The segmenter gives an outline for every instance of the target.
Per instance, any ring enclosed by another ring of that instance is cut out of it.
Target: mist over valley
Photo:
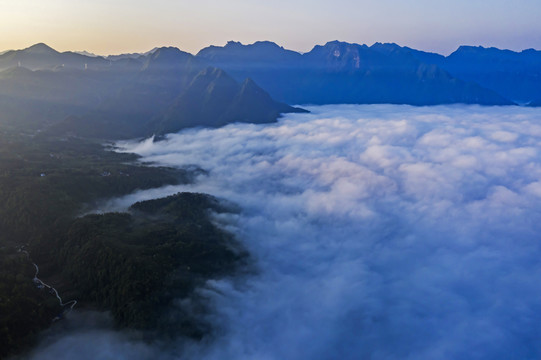
[[[331,40],[302,54],[265,40],[246,45],[231,41],[223,46],[210,46],[193,55],[174,47],[157,47],[147,52],[100,56],[85,52],[60,52],[43,43],[0,53],[0,340],[0,358],[41,359],[535,359],[541,357],[541,328],[539,215],[541,210],[541,56],[539,50],[512,51],[486,47],[462,46],[447,57],[391,43],[359,44]]]
[[[537,339],[539,335],[539,242],[541,113],[535,108],[459,106],[420,107],[381,105],[308,106],[309,114],[291,114],[270,125],[234,124],[217,129],[198,129],[167,135],[162,141],[120,142],[120,150],[141,155],[141,160],[175,168],[195,163],[206,170],[194,183],[139,192],[108,202],[109,210],[121,211],[134,202],[170,195],[180,191],[203,192],[239,205],[240,213],[213,214],[214,221],[232,233],[244,245],[255,262],[257,271],[237,277],[209,281],[199,290],[214,305],[207,318],[217,330],[201,343],[179,339],[166,343],[145,343],[110,329],[74,331],[51,342],[45,342],[32,354],[35,359],[84,357],[77,350],[93,344],[97,349],[86,358],[115,358],[250,359],[343,358],[400,359],[471,358],[480,359],[537,358],[541,352]]]

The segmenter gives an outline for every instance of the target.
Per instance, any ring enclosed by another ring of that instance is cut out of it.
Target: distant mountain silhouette
[[[445,59],[443,67],[456,76],[469,81],[474,81],[484,86],[492,89],[506,97],[519,102],[527,102],[537,98],[541,98],[541,52],[532,49],[519,52],[489,48],[462,46]]]
[[[296,52],[285,49],[272,42],[266,41],[260,41],[250,45],[244,45],[239,42],[230,41],[223,47],[211,46],[201,50],[197,55],[197,57],[232,68],[236,66],[240,69],[242,65],[254,68],[264,65],[268,68],[275,68],[281,65],[289,67],[296,62],[300,62],[302,55]]]
[[[58,52],[47,45],[42,43],[38,43],[28,48],[21,50],[12,50],[0,55],[0,71],[13,67],[19,66],[34,70],[54,69],[60,67],[83,70],[86,69],[100,69],[110,65],[110,62],[102,57],[95,57],[87,56],[74,52]]]
[[[490,48],[463,46],[447,57],[389,43],[376,43],[371,46],[334,41],[316,47],[304,54],[286,49],[272,42],[261,41],[250,45],[230,41],[224,47],[214,46],[203,49],[195,56],[172,47],[155,48],[145,54],[127,54],[102,57],[70,52],[59,52],[42,43],[20,50],[11,50],[0,54],[0,125],[97,137],[130,137],[177,130],[189,126],[220,126],[234,121],[257,122],[274,121],[281,113],[300,111],[285,104],[385,103],[423,105],[459,103],[493,105],[514,104],[509,99],[532,106],[541,106],[541,52],[531,49],[520,52]]]
[[[171,47],[160,48],[136,58],[126,57],[113,61],[97,58],[103,66],[89,67],[58,66],[57,62],[71,59],[89,61],[95,58],[73,53],[59,53],[43,44],[37,45],[11,54],[12,61],[23,58],[27,61],[33,56],[34,66],[42,70],[30,70],[22,66],[16,66],[0,72],[0,107],[3,117],[0,121],[15,123],[21,126],[40,128],[44,133],[69,134],[86,137],[121,138],[146,136],[167,131],[176,131],[189,126],[219,126],[238,121],[259,123],[276,121],[281,113],[300,111],[285,104],[274,101],[269,95],[250,80],[240,84],[219,69],[206,69],[206,65],[192,55]]]
[[[114,61],[124,59],[136,59],[140,57],[149,55],[151,54],[158,49],[160,48],[156,47],[149,51],[142,53],[126,53],[115,55],[109,55],[105,57],[105,59]]]
[[[541,51],[530,49],[519,52],[490,48],[467,46],[460,46],[456,51],[446,57],[441,55],[405,48],[414,56],[422,62],[436,65],[447,71],[455,77],[465,81],[475,82],[484,87],[492,90],[513,101],[520,103],[527,103],[541,98]]]
[[[223,47],[214,46],[202,50],[196,55],[210,65],[222,68],[238,79],[249,77],[259,84],[275,98],[288,103],[304,104],[355,103],[386,103],[424,105],[456,103],[496,104],[500,105],[513,104],[510,101],[493,91],[482,87],[475,83],[460,80],[435,64],[425,63],[415,56],[412,50],[393,44],[376,44],[370,46],[333,41],[321,46],[315,46],[309,53],[301,54],[286,50],[273,43],[263,42],[248,45],[232,42]]]

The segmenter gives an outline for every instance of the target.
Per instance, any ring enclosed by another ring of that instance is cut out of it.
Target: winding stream
[[[69,306],[68,313],[72,311],[76,304],[78,303],[77,300],[71,300],[65,303],[64,303],[57,290],[52,286],[44,282],[38,278],[39,271],[39,267],[36,263],[32,262],[32,264],[35,268],[35,274],[33,280],[34,283],[39,287],[39,286],[48,288],[50,292],[54,294],[58,300],[61,307]],[[25,253],[29,260],[31,261],[30,254],[25,250],[21,248],[19,251]],[[59,316],[52,320],[55,321],[59,319]]]

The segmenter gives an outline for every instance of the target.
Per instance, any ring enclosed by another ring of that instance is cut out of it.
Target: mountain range
[[[44,44],[38,44],[24,50],[10,51],[0,57],[0,101],[1,123],[5,126],[13,125],[28,129],[38,129],[45,134],[67,134],[86,137],[105,138],[117,138],[140,137],[177,131],[188,126],[220,126],[230,122],[245,122],[258,123],[275,121],[282,113],[305,111],[276,101],[249,79],[240,82],[230,77],[222,70],[209,66],[192,55],[175,48],[164,47],[139,56],[122,56],[115,60],[109,60],[102,57],[91,57],[71,52],[60,53]],[[212,111],[204,111],[208,106],[212,106]]]
[[[518,52],[493,48],[466,46],[461,46],[457,50],[447,57],[436,54],[426,53],[410,49],[413,55],[423,62],[436,65],[447,71],[454,76],[463,80],[477,83],[484,87],[495,91],[505,97],[521,104],[527,104],[536,100],[541,100],[541,51],[529,49]]]
[[[332,104],[343,103],[362,104],[381,103],[427,105],[459,103],[489,105],[527,104],[533,106],[541,106],[541,51],[531,49],[518,52],[493,48],[462,46],[449,56],[425,52],[393,44],[377,43],[371,46],[334,41],[315,46],[311,51],[301,54],[266,40],[249,45],[229,41],[224,47],[210,46],[193,55],[171,47],[156,48],[146,53],[116,55],[104,57],[82,52],[59,52],[42,43],[20,50],[10,50],[0,55],[0,124],[7,126],[25,126],[47,132],[56,132],[101,138],[134,137],[174,131],[193,126],[220,126],[234,121],[257,122],[275,121],[282,113],[304,111],[286,104]]]
[[[249,45],[232,42],[223,47],[210,47],[202,50],[196,55],[211,65],[222,68],[237,78],[250,77],[277,99],[288,103],[301,104],[319,104],[358,103],[362,104],[383,103],[423,105],[458,103],[467,103],[507,105],[512,102],[493,91],[472,82],[464,81],[455,77],[437,65],[422,62],[411,53],[401,48],[391,51],[377,43],[371,47],[334,41],[321,46],[315,46],[309,53],[301,54],[286,50],[273,43],[267,42],[259,42]]]
[[[519,52],[482,47],[462,46],[448,56],[416,50],[391,43],[376,43],[371,46],[332,41],[322,46],[316,46],[309,52],[302,54],[285,49],[271,42],[259,42],[249,45],[244,45],[237,42],[228,42],[224,47],[210,46],[200,51],[197,55],[208,63],[222,68],[236,77],[251,77],[278,100],[290,103],[390,103],[420,105],[455,103],[471,103],[487,105],[534,104],[541,100],[541,51],[530,49]]]

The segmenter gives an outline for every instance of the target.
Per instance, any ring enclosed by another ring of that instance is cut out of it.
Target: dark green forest
[[[56,297],[45,288],[40,290],[33,281],[35,270],[32,262],[40,265],[40,278],[57,289],[64,300],[78,299],[77,307],[111,311],[117,326],[200,338],[205,332],[205,327],[193,313],[168,306],[173,299],[190,296],[195,286],[210,277],[231,272],[244,254],[238,250],[231,236],[214,226],[209,219],[208,211],[225,211],[214,198],[203,194],[179,194],[171,197],[134,204],[127,213],[109,213],[79,217],[82,211],[94,208],[105,199],[130,193],[138,189],[154,188],[169,184],[190,183],[195,171],[141,165],[136,155],[113,152],[101,143],[79,138],[58,138],[27,134],[3,128],[0,132],[0,358],[26,350],[35,342],[40,331],[50,326],[55,318],[61,318],[68,308],[61,308]],[[174,323],[168,322],[168,311],[176,311]]]

